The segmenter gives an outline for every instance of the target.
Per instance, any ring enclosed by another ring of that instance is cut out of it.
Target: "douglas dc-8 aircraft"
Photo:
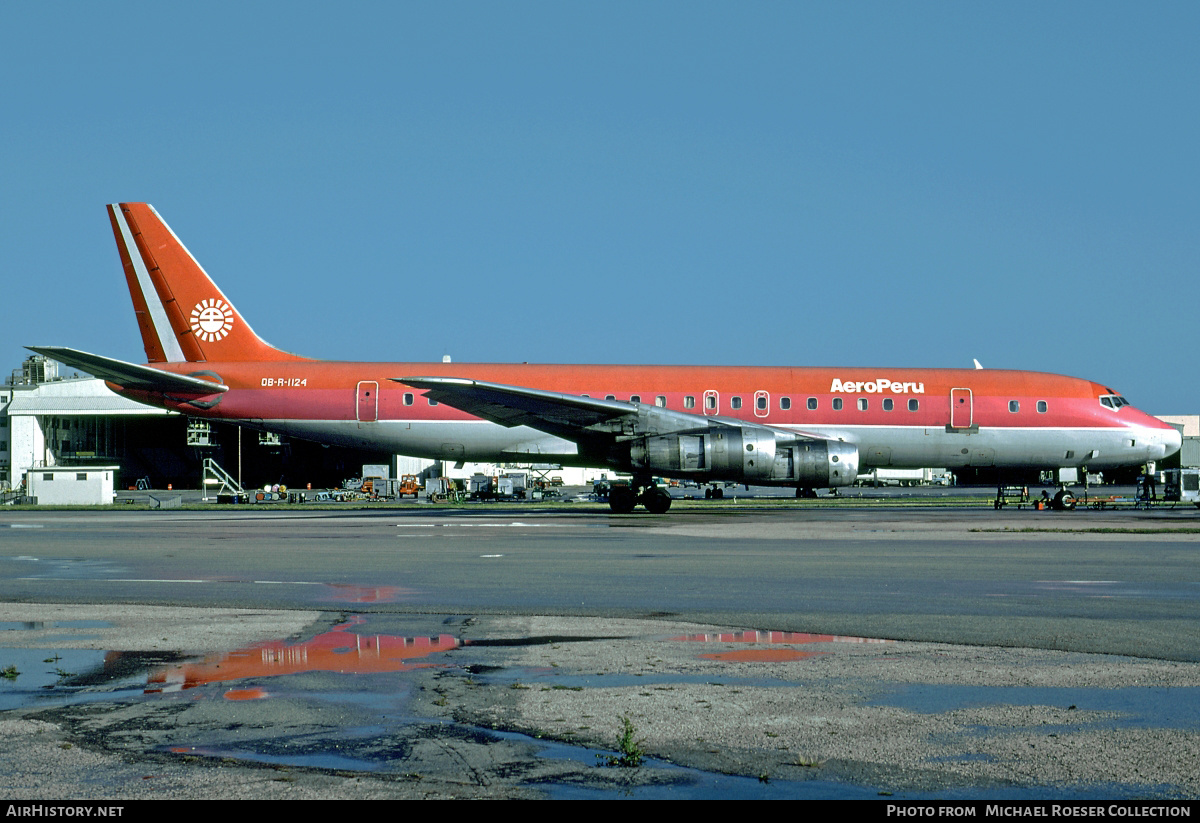
[[[633,475],[632,487],[615,487],[609,501],[613,512],[630,513],[639,503],[657,514],[670,508],[670,496],[653,485],[652,476],[795,487],[798,495],[854,483],[860,467],[985,467],[1039,469],[1086,466],[1093,470],[1157,461],[1181,448],[1178,431],[1129,405],[1117,391],[1087,380],[1025,371],[990,370],[330,362],[301,357],[276,349],[260,339],[150,205],[124,202],[108,208],[149,363],[140,365],[62,347],[29,347],[35,351],[104,379],[116,391],[138,401],[196,417],[239,424],[315,441],[447,461],[535,462],[610,468]]]

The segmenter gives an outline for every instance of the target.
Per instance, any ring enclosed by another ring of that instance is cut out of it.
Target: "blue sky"
[[[140,362],[144,358],[103,205],[125,199],[152,202],[263,338],[290,351],[329,359],[498,361],[970,367],[1037,369],[1099,380],[1151,413],[1200,413],[1200,383],[1194,375],[1200,204],[1200,6],[1194,3],[768,2],[131,3],[7,3],[0,7],[2,150],[0,369],[17,368],[28,344],[64,345]]]

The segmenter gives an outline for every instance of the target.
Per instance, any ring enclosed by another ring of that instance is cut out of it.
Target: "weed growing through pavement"
[[[645,740],[635,740],[636,730],[629,716],[621,716],[621,730],[617,739],[617,747],[618,755],[608,756],[599,756],[606,766],[633,768],[638,767],[642,764],[645,754],[643,745]]]

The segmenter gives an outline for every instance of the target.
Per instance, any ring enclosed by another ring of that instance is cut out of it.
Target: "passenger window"
[[[615,400],[615,395],[609,394],[607,396],[606,394],[604,399],[609,400]]]
[[[436,406],[438,405],[438,401],[432,399],[428,399],[428,405],[431,406]]]
[[[666,407],[666,396],[656,396],[655,400],[655,404],[657,407],[664,408]]]
[[[908,402],[908,411],[913,412],[918,411],[919,407],[919,403],[918,399],[914,398],[910,398]]]
[[[783,410],[790,410],[791,402],[789,397],[781,397],[779,401],[780,409]]]
[[[810,410],[817,410],[818,406],[818,399],[814,397],[809,397],[807,400],[807,408]]]
[[[843,405],[843,401],[841,397],[832,399],[832,406],[833,410],[838,411],[842,410]]]
[[[717,408],[717,399],[716,395],[712,394],[705,394],[705,406],[707,409],[714,410]]]
[[[409,406],[413,405],[414,399],[414,395],[411,393],[404,393],[403,398],[403,405]]]
[[[742,398],[739,396],[735,396],[731,398],[731,408],[736,410],[741,409],[742,405]]]
[[[891,412],[894,408],[894,400],[890,398],[885,398],[882,402],[883,410]]]
[[[630,395],[630,402],[635,403],[640,403],[641,399],[640,395]]]
[[[695,397],[693,396],[689,395],[684,397],[684,409],[691,409],[695,407]]]
[[[766,396],[760,395],[756,397],[756,406],[758,410],[766,410],[768,406],[768,402]]]
[[[1037,401],[1036,409],[1038,413],[1047,413],[1047,405],[1046,401]]]
[[[868,402],[867,398],[857,398],[857,406],[858,410],[862,411],[866,411],[868,407]]]
[[[1015,413],[1019,412],[1020,405],[1019,401],[1015,400],[1010,400],[1008,406],[1010,413]]]

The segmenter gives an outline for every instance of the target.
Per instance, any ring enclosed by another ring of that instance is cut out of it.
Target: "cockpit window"
[[[1116,410],[1130,404],[1123,396],[1113,394],[1099,396],[1099,402],[1104,406]]]

